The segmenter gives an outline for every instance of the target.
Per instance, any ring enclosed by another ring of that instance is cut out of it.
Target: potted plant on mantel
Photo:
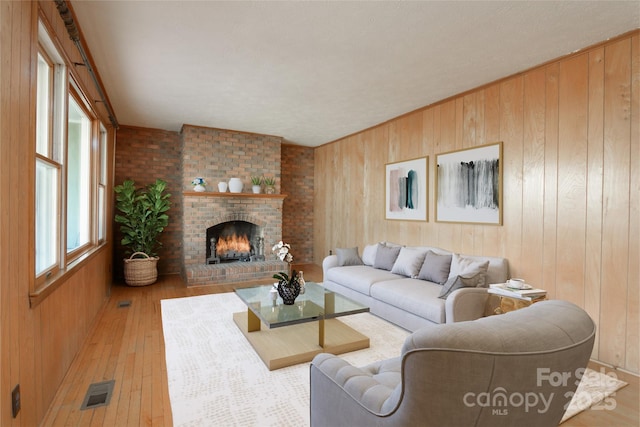
[[[158,238],[168,223],[169,218],[166,213],[170,207],[170,194],[165,192],[166,188],[166,182],[160,179],[144,188],[136,188],[134,180],[129,179],[114,188],[116,195],[116,207],[121,214],[115,214],[115,221],[121,224],[120,229],[123,235],[121,243],[125,250],[125,254],[131,256],[124,259],[124,268],[125,282],[131,286],[145,286],[156,282],[158,257],[156,251],[162,245]]]

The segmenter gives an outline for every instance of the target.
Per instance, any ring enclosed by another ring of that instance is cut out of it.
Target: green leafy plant
[[[123,235],[121,243],[125,248],[126,255],[138,252],[143,252],[150,256],[156,256],[156,250],[162,245],[158,238],[168,223],[169,217],[166,213],[170,207],[170,194],[165,192],[166,188],[166,182],[160,179],[144,188],[136,188],[134,181],[129,179],[114,188],[116,195],[116,207],[121,213],[115,215],[115,221],[121,225],[120,229]]]
[[[257,176],[252,176],[251,179],[252,185],[261,185],[263,181],[263,177]]]
[[[277,280],[281,285],[289,287],[294,287],[297,283],[299,286],[299,282],[298,275],[296,270],[292,270],[291,276],[284,272],[280,272],[273,275],[272,277]]]
[[[276,178],[274,177],[264,177],[264,184],[267,186],[275,186],[276,182]]]

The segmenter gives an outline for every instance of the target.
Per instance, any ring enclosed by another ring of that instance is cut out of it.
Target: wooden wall
[[[362,246],[384,240],[406,244],[434,245],[461,253],[504,256],[509,259],[511,274],[549,291],[549,297],[569,300],[586,309],[599,327],[593,358],[639,373],[638,305],[640,252],[640,35],[635,32],[441,102],[315,149],[314,253],[317,264],[335,247]],[[490,226],[436,223],[434,187],[435,154],[503,140],[504,189],[502,226]],[[429,156],[429,222],[393,221],[384,219],[384,164],[422,156]]]
[[[82,346],[96,316],[104,303],[111,279],[111,243],[104,245],[57,282],[59,286],[36,306],[30,306],[29,296],[34,280],[34,240],[35,130],[35,79],[37,44],[37,20],[40,6],[45,19],[51,24],[65,53],[73,62],[81,62],[80,55],[70,39],[53,2],[0,1],[0,426],[36,426],[43,417],[72,361]],[[92,99],[100,99],[84,67],[80,67],[77,74],[82,85]],[[11,390],[20,383],[22,407],[17,417],[13,419],[11,408]],[[103,108],[98,106],[98,112],[108,129],[109,155],[112,160],[114,134]]]

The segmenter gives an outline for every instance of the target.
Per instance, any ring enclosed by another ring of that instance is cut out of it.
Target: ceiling
[[[289,143],[317,146],[364,129],[419,108],[640,27],[640,1],[419,1],[415,2],[379,1],[355,2],[329,1],[70,1],[120,124],[179,131],[183,123],[281,136]]]

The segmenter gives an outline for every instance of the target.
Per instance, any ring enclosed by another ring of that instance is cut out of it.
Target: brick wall
[[[282,146],[281,152],[282,166],[282,192],[289,196],[284,200],[283,211],[283,237],[284,241],[291,244],[295,263],[313,263],[313,222],[314,216],[313,212],[314,182],[314,148],[286,144]]]
[[[176,132],[145,128],[122,126],[117,131],[115,158],[115,185],[119,185],[126,179],[133,179],[138,186],[146,186],[159,178],[167,181],[167,189],[171,196],[172,208],[168,211],[169,219],[169,224],[165,229],[160,238],[163,245],[159,252],[160,260],[158,268],[160,274],[179,273],[182,265],[182,188],[181,160],[182,154],[180,134]],[[117,261],[123,259],[124,251],[120,244],[121,236],[119,232],[119,224],[114,223],[114,277],[123,278],[122,263]]]
[[[266,220],[260,224],[265,227],[265,254],[269,256],[272,245],[280,238],[291,244],[296,263],[313,262],[313,206],[314,152],[313,148],[284,144],[281,137],[201,127],[184,124],[181,133],[155,129],[121,126],[117,133],[115,168],[115,184],[120,184],[124,179],[131,178],[141,185],[147,185],[159,177],[167,181],[172,203],[169,225],[161,237],[163,247],[160,252],[159,270],[161,274],[180,273],[186,261],[184,253],[184,222],[197,221],[192,217],[186,218],[184,212],[187,200],[181,192],[192,191],[191,180],[196,177],[203,177],[208,182],[207,191],[217,191],[217,183],[235,177],[241,178],[244,183],[243,193],[251,193],[250,175],[268,175],[276,177],[276,192],[289,195],[284,201],[265,199],[258,200],[255,214],[258,218],[282,215],[282,224],[272,225]],[[235,202],[231,199],[217,199],[213,207],[203,208],[203,198],[187,197],[201,209],[213,209],[218,218],[221,214],[219,208],[228,206],[246,213],[250,199]],[[120,239],[118,227],[114,227],[115,232],[114,259],[123,259],[123,251],[118,243]],[[122,263],[116,262],[116,277],[122,277]],[[213,219],[206,219],[207,226],[211,226]]]
[[[182,137],[184,154],[183,163],[183,190],[192,192],[191,180],[197,177],[204,177],[208,184],[207,191],[217,191],[217,182],[222,181],[228,182],[230,178],[235,177],[240,178],[244,184],[243,192],[251,193],[251,176],[269,175],[277,178],[276,192],[280,193],[280,185],[281,147],[282,137],[185,125],[182,129]]]
[[[271,246],[282,238],[283,202],[281,198],[225,197],[216,197],[217,183],[235,177],[240,178],[244,185],[242,193],[252,194],[250,176],[267,176],[276,177],[276,193],[280,193],[281,137],[185,125],[182,130],[183,160],[183,186],[186,191],[192,191],[191,180],[196,177],[203,177],[208,184],[206,192],[185,196],[183,207],[183,276],[188,284],[219,283],[240,278],[237,273],[249,273],[248,279],[271,277],[274,269],[283,267],[267,263],[259,266],[253,263],[240,266],[232,264],[204,266],[206,258],[206,232],[207,228],[232,219],[246,220],[259,226],[264,237],[265,253],[269,261]]]

